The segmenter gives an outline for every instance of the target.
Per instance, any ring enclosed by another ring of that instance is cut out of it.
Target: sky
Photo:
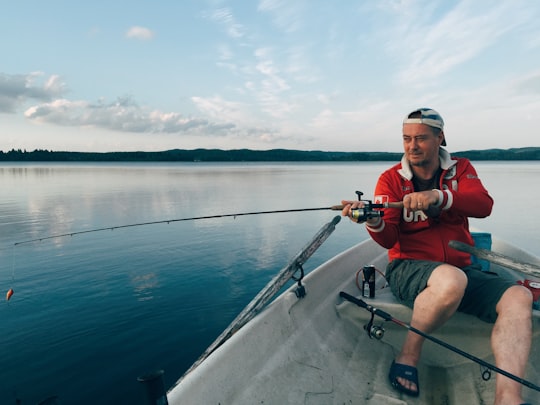
[[[90,1],[30,0],[3,2],[0,9],[0,149],[72,151],[154,151],[203,148],[268,150],[276,148],[333,151],[402,151],[401,127],[404,116],[418,107],[429,107],[438,111],[445,119],[445,132],[449,151],[540,146],[540,2],[533,0],[335,0],[138,0]]]

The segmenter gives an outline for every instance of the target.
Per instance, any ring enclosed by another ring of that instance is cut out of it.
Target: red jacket
[[[490,215],[494,201],[484,187],[470,161],[464,158],[452,158],[446,149],[440,148],[440,162],[442,170],[439,187],[441,191],[438,205],[441,209],[440,215],[432,219],[422,211],[411,212],[405,209],[384,209],[384,215],[377,224],[367,226],[368,232],[377,243],[388,249],[389,260],[400,259],[415,259],[445,262],[459,267],[463,267],[470,264],[470,255],[448,247],[449,240],[456,240],[470,244],[474,244],[469,231],[468,217],[482,218]],[[401,162],[386,171],[380,176],[375,189],[374,203],[402,201],[404,196],[415,191],[412,180],[413,174],[407,161],[404,156]]]

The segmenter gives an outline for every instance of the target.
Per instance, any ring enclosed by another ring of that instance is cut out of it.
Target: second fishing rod
[[[339,296],[346,300],[366,310],[372,314],[372,321],[364,328],[369,336],[380,340],[384,335],[384,330],[380,328],[371,328],[371,324],[375,315],[386,321],[392,322],[432,342],[466,358],[477,363],[482,366],[488,369],[496,372],[521,384],[536,391],[540,392],[540,386],[523,378],[517,376],[467,352],[434,337],[414,327],[407,323],[396,318],[384,311],[366,303],[366,302],[345,292],[341,291]]]

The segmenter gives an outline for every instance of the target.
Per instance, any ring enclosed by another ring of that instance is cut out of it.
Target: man
[[[381,175],[375,189],[375,202],[403,201],[403,210],[386,209],[382,218],[371,218],[366,221],[366,227],[371,237],[379,244],[388,249],[389,264],[386,270],[386,278],[396,298],[413,309],[411,325],[429,334],[442,325],[457,311],[472,314],[487,322],[495,323],[490,337],[497,367],[523,378],[530,349],[532,329],[532,294],[527,289],[488,272],[481,271],[479,265],[471,265],[470,255],[450,248],[447,243],[453,239],[473,245],[468,222],[469,217],[482,218],[491,214],[493,201],[478,177],[475,169],[466,158],[453,158],[442,146],[446,146],[443,118],[434,110],[422,107],[407,115],[403,123],[403,138],[404,154],[401,161]],[[416,367],[419,361],[424,338],[409,331],[399,354],[391,366],[389,377],[394,388],[409,395],[418,396],[420,392]],[[520,384],[497,373],[496,381],[495,405],[515,405],[523,403]],[[342,214],[354,220],[351,211],[364,205],[358,201],[341,201],[344,206]]]

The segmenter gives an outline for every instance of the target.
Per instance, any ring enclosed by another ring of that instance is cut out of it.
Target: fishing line
[[[464,351],[441,340],[431,336],[414,327],[407,323],[393,317],[389,314],[368,304],[364,301],[342,291],[339,295],[343,298],[355,304],[371,313],[380,317],[386,321],[390,321],[411,331],[464,357],[517,382],[527,387],[540,392],[540,386],[508,372],[467,352]]]
[[[14,282],[15,276],[15,246],[13,246],[12,251],[12,283]]]
[[[14,293],[13,287],[15,280],[15,246],[13,246],[12,251],[12,266],[11,283],[10,287],[7,292],[6,295],[6,301],[10,300]]]

